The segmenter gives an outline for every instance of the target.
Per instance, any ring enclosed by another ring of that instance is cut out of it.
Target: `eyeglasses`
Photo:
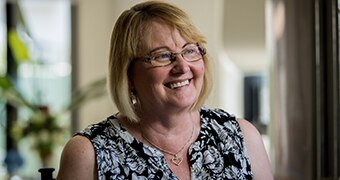
[[[150,56],[140,57],[134,58],[134,60],[141,60],[147,63],[150,63],[152,66],[157,67],[167,66],[168,65],[175,61],[176,61],[176,57],[177,55],[181,55],[187,62],[192,62],[200,60],[206,53],[206,49],[201,47],[200,47],[198,43],[194,44],[188,44],[179,52],[173,52],[169,51],[159,52],[149,55]]]

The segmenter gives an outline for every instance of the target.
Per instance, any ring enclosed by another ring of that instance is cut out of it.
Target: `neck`
[[[185,116],[168,117],[170,118],[160,120],[155,118],[151,119],[147,119],[141,118],[140,127],[140,133],[144,135],[147,139],[161,147],[170,150],[172,149],[172,152],[176,152],[185,142],[180,143],[179,141],[186,141],[191,135],[195,137],[197,133],[196,133],[199,128],[199,112],[197,112],[188,114]],[[193,127],[195,132],[191,132]]]
[[[191,118],[186,121],[190,123],[190,125],[183,125],[184,128],[182,132],[174,133],[167,131],[166,133],[162,132],[157,129],[149,128],[149,130],[145,131],[145,127],[146,125],[144,123],[144,129],[140,123],[140,132],[142,137],[147,143],[160,151],[165,155],[170,155],[170,157],[168,156],[168,162],[169,162],[177,166],[179,166],[183,161],[183,160],[187,158],[187,152],[190,145],[192,143],[195,132],[195,119]],[[152,133],[153,132],[156,134],[151,135]],[[188,135],[188,130],[190,131],[189,133]]]
[[[140,122],[144,128],[150,129],[148,128],[154,129],[158,131],[172,133],[170,132],[174,131],[174,133],[179,133],[175,131],[182,131],[187,128],[190,127],[190,123],[195,121],[200,118],[199,117],[199,113],[197,110],[195,111],[178,112],[174,113],[140,113],[139,116],[141,120]]]

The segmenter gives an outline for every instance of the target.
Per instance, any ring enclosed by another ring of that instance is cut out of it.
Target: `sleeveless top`
[[[92,124],[82,131],[76,134],[87,137],[92,143],[95,151],[98,171],[98,176],[99,180],[106,179],[118,180],[123,179],[178,179],[169,167],[162,152],[155,148],[144,144],[135,138],[123,127],[118,123],[116,115],[112,115],[105,120],[96,124]],[[189,148],[189,159],[191,175],[191,179],[253,179],[250,165],[240,127],[235,117],[220,109],[209,109],[204,107],[200,109],[201,127],[200,133],[197,139]]]

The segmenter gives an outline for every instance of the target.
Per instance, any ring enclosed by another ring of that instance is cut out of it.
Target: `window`
[[[18,2],[27,28],[26,30],[22,24],[17,23],[16,32],[25,45],[29,53],[29,61],[20,63],[19,62],[16,71],[16,77],[15,81],[19,90],[29,102],[39,107],[47,108],[50,113],[55,114],[61,111],[69,102],[71,95],[71,36],[71,2],[67,0],[38,1],[34,0],[23,0]],[[32,138],[22,138],[18,144],[18,149],[24,163],[16,173],[24,179],[36,179],[39,175],[37,170],[42,166],[38,153],[31,147],[35,140]],[[5,36],[6,23],[0,19],[0,72],[7,72],[3,65],[7,63],[8,59],[4,54],[7,42],[2,42]],[[18,117],[17,121],[24,123],[31,116],[30,112],[24,109],[18,109]],[[58,162],[63,143],[58,145],[53,153],[54,160],[50,165],[56,168]],[[68,115],[58,118],[58,122],[64,127],[70,128],[70,123],[68,120]],[[5,155],[6,157],[5,145],[0,144],[0,159],[2,163]],[[65,132],[59,141],[67,140],[69,134]],[[2,110],[0,105],[0,116],[6,116],[6,112]],[[6,9],[5,2],[2,0],[0,9]],[[0,138],[4,138],[3,127],[0,130]],[[41,133],[41,137],[46,138],[48,134]],[[0,174],[5,171],[2,165],[0,169]],[[1,19],[7,15],[0,15]],[[4,124],[1,119],[0,126]],[[0,143],[6,142],[1,139]],[[0,10],[1,13],[7,12]],[[9,2],[13,5],[13,1]]]

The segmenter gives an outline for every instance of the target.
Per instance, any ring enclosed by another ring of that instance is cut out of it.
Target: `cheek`
[[[202,75],[202,78],[205,72],[205,67],[203,61],[202,64],[201,62],[199,66],[196,67],[198,68],[194,68],[197,70],[195,72],[196,76],[201,77]]]
[[[131,81],[131,83],[133,88],[139,91],[141,89],[145,89],[150,82],[148,81],[150,81],[148,77],[147,77],[145,73],[136,73],[132,76]]]
[[[203,65],[200,70],[203,75],[205,73],[205,69],[204,65]]]
[[[144,82],[145,80],[143,74],[146,74],[144,73],[142,68],[135,64],[131,69],[129,77],[129,83],[131,87],[131,88],[135,89],[139,87],[137,86],[141,86],[139,85],[146,83]]]
[[[150,69],[149,70],[140,68],[141,69],[136,68],[135,67],[131,73],[130,80],[132,87],[139,89],[142,88],[144,89],[149,87],[154,86],[163,82],[162,80],[164,79],[164,73],[152,71],[154,70]]]

